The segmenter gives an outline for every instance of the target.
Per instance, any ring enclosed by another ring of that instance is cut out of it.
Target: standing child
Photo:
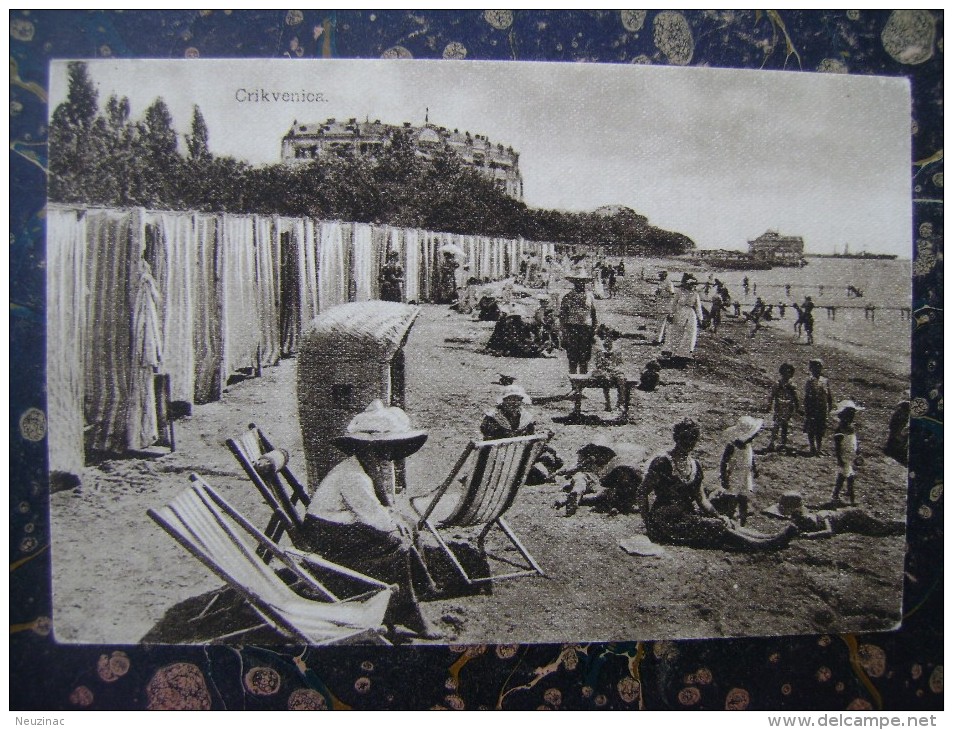
[[[750,513],[750,496],[755,490],[754,478],[757,474],[752,443],[754,438],[762,429],[764,421],[750,416],[742,416],[735,425],[725,430],[724,436],[727,441],[720,464],[721,489],[709,498],[719,511],[733,519],[737,510],[739,524],[744,526]]]
[[[623,359],[620,353],[614,349],[614,344],[619,336],[619,332],[603,326],[600,330],[600,348],[596,351],[595,360],[595,368],[592,374],[593,378],[598,381],[603,390],[605,401],[605,411],[611,411],[609,388],[614,386],[617,392],[616,407],[623,420],[627,419],[628,413],[628,390],[626,377],[622,369]]]
[[[823,364],[821,360],[816,358],[809,361],[810,376],[805,383],[804,408],[805,417],[804,430],[807,435],[811,456],[817,456],[821,454],[821,447],[826,430],[828,416],[833,406],[833,400],[828,379],[821,374],[823,370]]]
[[[834,414],[838,421],[833,437],[835,455],[838,466],[838,472],[834,489],[831,496],[831,502],[835,505],[841,504],[840,491],[844,486],[846,496],[851,506],[855,505],[855,496],[854,485],[856,472],[854,467],[860,463],[860,451],[854,421],[856,414],[864,409],[859,406],[852,400],[844,400],[839,403]]]
[[[784,363],[779,367],[780,379],[773,389],[769,406],[769,410],[773,410],[773,425],[768,450],[773,451],[775,447],[775,442],[780,430],[780,450],[786,450],[789,421],[800,408],[798,397],[792,379],[795,369],[790,363]]]

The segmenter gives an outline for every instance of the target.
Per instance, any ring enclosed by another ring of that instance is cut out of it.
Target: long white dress
[[[673,320],[666,334],[667,349],[671,351],[673,356],[688,358],[692,357],[696,344],[699,325],[703,317],[700,297],[694,289],[678,288],[673,303]]]

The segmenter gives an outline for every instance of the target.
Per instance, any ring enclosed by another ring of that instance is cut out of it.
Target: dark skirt
[[[564,339],[562,344],[565,349],[570,360],[576,362],[586,362],[591,359],[593,342],[593,327],[586,325],[578,325],[568,324],[564,326]]]

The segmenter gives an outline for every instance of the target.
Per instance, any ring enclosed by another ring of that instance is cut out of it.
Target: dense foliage
[[[624,207],[585,214],[532,208],[506,195],[450,151],[437,152],[430,160],[418,155],[409,132],[395,132],[385,153],[373,158],[343,154],[294,165],[278,164],[254,167],[230,157],[215,157],[209,150],[207,125],[198,106],[194,107],[189,133],[184,134],[185,154],[179,151],[179,137],[166,104],[160,97],[146,111],[142,120],[131,121],[129,99],[110,97],[100,112],[97,93],[84,63],[70,63],[68,99],[53,112],[50,128],[50,201],[124,207],[275,214],[378,223],[431,230],[577,244],[610,244],[617,253],[680,253],[695,246],[687,236],[649,226],[647,219]]]

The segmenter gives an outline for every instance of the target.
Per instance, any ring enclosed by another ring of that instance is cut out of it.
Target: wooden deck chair
[[[287,465],[278,470],[258,470],[255,465],[262,455],[279,450],[254,423],[250,423],[247,431],[236,438],[227,439],[226,444],[263,497],[273,513],[264,532],[269,539],[277,543],[286,531],[293,544],[299,544],[298,533],[302,526],[305,512],[310,503],[310,498],[306,490]],[[262,548],[260,553],[267,558],[266,551]]]
[[[261,494],[273,513],[265,530],[265,535],[277,544],[286,531],[292,544],[296,546],[307,547],[310,542],[303,530],[306,511],[311,499],[306,490],[286,465],[277,471],[256,469],[255,462],[265,454],[278,449],[255,424],[251,422],[247,431],[237,438],[226,439],[226,444]],[[420,567],[423,578],[431,591],[436,591],[436,586],[430,574],[425,561],[418,550],[413,548],[410,555]],[[270,558],[266,546],[261,546],[258,553],[268,562]]]
[[[549,437],[545,434],[489,441],[474,441],[468,445],[447,478],[431,497],[418,498],[410,502],[420,516],[418,528],[427,527],[447,554],[468,585],[491,581],[535,575],[547,576],[522,544],[502,516],[512,505],[518,491],[524,484],[530,469],[543,446]],[[474,578],[470,576],[441,534],[441,530],[455,530],[480,527],[477,543],[482,555],[520,568],[517,572]],[[487,554],[484,540],[494,526],[498,526],[525,560],[526,564],[522,565],[502,556]],[[448,515],[435,522],[434,515],[440,504],[452,500],[451,489],[454,485],[463,487]],[[419,510],[415,502],[422,502],[430,500],[425,509]]]
[[[149,516],[197,559],[238,593],[261,618],[263,623],[216,637],[216,642],[268,625],[286,637],[312,645],[323,645],[364,641],[389,644],[383,636],[383,619],[395,587],[309,554],[281,548],[259,531],[197,475],[191,474],[193,485],[174,498],[166,507],[148,511]],[[373,587],[370,591],[341,600],[316,579],[313,570],[327,571]],[[297,579],[293,585],[305,588],[309,595],[296,592],[256,551],[262,545]]]

